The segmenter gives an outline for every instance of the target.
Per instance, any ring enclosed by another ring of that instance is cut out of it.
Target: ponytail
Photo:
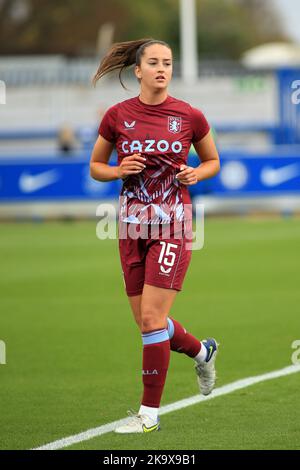
[[[141,58],[146,47],[153,44],[161,44],[171,49],[169,45],[165,42],[151,38],[144,38],[142,39],[117,43],[113,44],[102,60],[92,81],[95,87],[98,80],[108,73],[119,69],[119,80],[123,88],[126,89],[122,81],[121,75],[124,68],[126,68],[134,64],[139,65],[141,64]]]

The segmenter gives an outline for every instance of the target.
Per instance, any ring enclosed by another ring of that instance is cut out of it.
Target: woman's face
[[[135,66],[135,73],[137,78],[141,79],[141,86],[154,90],[167,88],[172,76],[172,51],[166,46],[159,44],[153,44],[153,45],[146,47],[142,56],[140,66]],[[158,77],[164,77],[162,79]]]

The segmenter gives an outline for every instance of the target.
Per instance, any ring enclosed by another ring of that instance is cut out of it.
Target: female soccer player
[[[113,105],[106,112],[100,124],[98,137],[93,150],[90,163],[91,177],[100,181],[123,180],[119,219],[119,249],[126,291],[135,320],[141,331],[143,344],[143,394],[139,411],[136,415],[132,415],[127,424],[116,429],[116,433],[142,433],[160,430],[158,412],[170,359],[170,350],[185,354],[194,359],[200,392],[205,395],[211,392],[215,383],[215,361],[218,347],[214,338],[200,341],[185,330],[181,324],[168,316],[176,295],[181,288],[191,257],[191,251],[187,246],[188,239],[186,231],[180,237],[177,223],[185,225],[191,216],[188,186],[218,174],[220,167],[219,156],[207,121],[202,112],[183,101],[168,95],[168,87],[172,74],[172,51],[169,45],[162,41],[146,38],[138,40],[114,44],[103,59],[94,77],[94,83],[110,71],[119,70],[120,83],[124,87],[121,77],[122,69],[135,64],[134,73],[140,84],[140,91],[138,96]],[[186,165],[191,142],[199,156],[201,164],[195,169]],[[109,158],[115,146],[118,156],[118,166],[109,166]],[[153,228],[160,231],[153,236]],[[170,229],[168,233],[162,232],[166,227]]]

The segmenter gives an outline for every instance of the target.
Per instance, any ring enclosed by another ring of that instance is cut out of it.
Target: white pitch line
[[[300,365],[292,365],[282,369],[264,374],[246,378],[230,383],[216,389],[209,396],[197,395],[164,406],[160,408],[160,416],[201,402],[213,399],[217,397],[225,395],[247,387],[258,383],[277,378],[300,372]],[[126,418],[90,429],[81,433],[77,434],[54,441],[32,450],[55,450],[70,446],[113,431],[116,427],[127,423],[130,418]]]

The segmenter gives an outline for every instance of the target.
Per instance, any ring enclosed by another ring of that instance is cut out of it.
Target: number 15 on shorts
[[[168,243],[164,241],[160,241],[161,246],[162,245],[159,257],[158,262],[161,266],[160,267],[161,272],[165,274],[169,274],[171,270],[174,265],[177,253],[171,250],[173,249],[177,249],[178,245],[172,243]],[[169,268],[164,268],[164,266],[162,265],[169,266]]]

